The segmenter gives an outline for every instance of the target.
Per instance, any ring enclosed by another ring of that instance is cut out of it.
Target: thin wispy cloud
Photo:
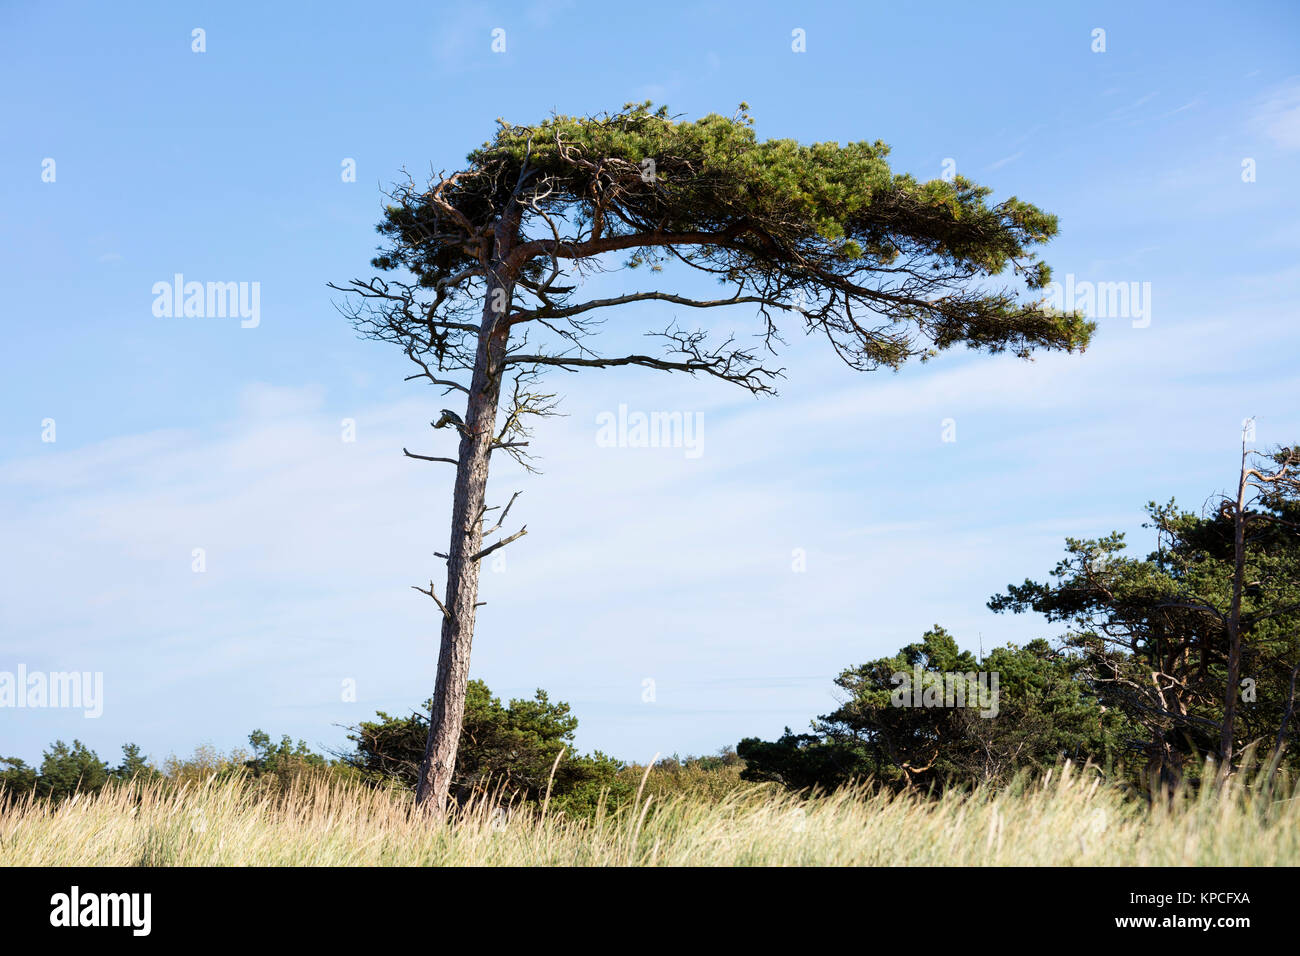
[[[1292,78],[1268,94],[1256,107],[1253,114],[1253,127],[1279,148],[1286,151],[1300,150],[1300,78]]]

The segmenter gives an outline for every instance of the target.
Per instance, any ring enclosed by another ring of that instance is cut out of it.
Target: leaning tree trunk
[[[429,730],[417,790],[416,803],[442,813],[447,807],[463,720],[479,582],[479,554],[482,544],[485,497],[509,326],[503,321],[512,286],[500,274],[502,254],[493,262],[493,273],[487,287],[475,362],[460,441],[452,514],[451,538],[447,554],[447,576],[437,676],[431,709]]]

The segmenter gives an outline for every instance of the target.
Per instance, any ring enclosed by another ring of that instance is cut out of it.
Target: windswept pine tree
[[[455,434],[455,454],[405,453],[456,468],[445,590],[425,589],[441,612],[441,647],[417,800],[442,810],[448,797],[462,722],[476,612],[480,561],[526,532],[505,530],[513,498],[496,515],[486,502],[491,455],[502,451],[527,466],[528,419],[554,411],[554,396],[541,389],[542,372],[631,366],[714,377],[757,394],[771,393],[781,370],[768,365],[790,327],[821,336],[852,369],[896,368],[955,345],[1028,357],[1037,349],[1076,351],[1085,348],[1094,326],[1079,315],[1052,309],[1039,294],[1050,279],[1048,267],[1031,251],[1057,234],[1056,218],[1014,196],[992,205],[989,190],[964,179],[923,181],[891,172],[883,142],[801,144],[790,139],[758,140],[745,104],[734,114],[681,122],[647,103],[592,117],[554,116],[530,127],[501,122],[494,139],[469,154],[466,167],[420,186],[411,180],[395,188],[378,229],[385,242],[371,264],[383,275],[332,287],[352,294],[343,308],[362,335],[397,345],[415,365],[415,378],[463,400],[464,412],[444,408],[432,425]],[[693,310],[746,308],[752,336],[719,338],[671,322],[655,333],[664,347],[660,352],[606,355],[590,338],[607,310],[647,300]],[[649,265],[650,284],[629,280],[623,294],[583,297],[588,275]],[[726,293],[705,299],[682,291],[691,270],[719,281]]]

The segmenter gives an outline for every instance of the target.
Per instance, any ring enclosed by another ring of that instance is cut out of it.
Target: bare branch
[[[723,299],[701,300],[674,294],[650,291],[594,300],[572,306],[543,308],[517,312],[511,315],[512,324],[522,323],[539,317],[556,318],[565,318],[598,309],[612,307],[637,301],[665,301],[695,308],[714,308],[737,304],[758,303],[774,307],[788,307],[787,303],[780,300],[757,295],[743,296],[739,294]]]
[[[508,537],[503,539],[480,551],[470,559],[475,563],[498,549],[506,546],[527,533],[526,526],[519,531]]]
[[[403,446],[403,452],[405,456],[414,459],[433,462],[443,462],[458,465],[459,463],[457,459],[442,457],[428,456],[412,453]]]
[[[517,490],[510,499],[498,520],[497,524],[491,529],[482,533],[485,538],[499,530],[506,519],[509,511],[517,497],[523,492]]]
[[[429,588],[425,589],[418,586],[410,586],[414,589],[432,598],[446,618],[452,617],[451,613],[445,605],[438,597],[435,592],[433,582],[430,580]]]

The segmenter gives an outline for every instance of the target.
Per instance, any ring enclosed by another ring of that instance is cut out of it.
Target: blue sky
[[[1123,530],[1144,549],[1142,504],[1175,496],[1192,508],[1230,483],[1242,418],[1256,414],[1261,445],[1300,437],[1297,300],[1300,290],[1300,13],[1293,4],[829,4],[715,3],[622,5],[554,2],[479,6],[315,4],[6,4],[1,11],[0,263],[6,294],[0,400],[0,671],[102,671],[103,716],[61,709],[0,709],[0,753],[35,761],[51,739],[79,737],[109,758],[129,739],[157,758],[207,742],[228,750],[255,727],[338,748],[345,723],[417,706],[432,689],[438,627],[431,604],[409,587],[436,578],[447,537],[450,471],[402,459],[402,445],[438,453],[427,424],[447,402],[415,384],[392,348],[355,339],[325,283],[367,274],[382,190],[401,170],[454,169],[502,117],[519,124],[651,98],[690,118],[749,102],[760,137],[891,143],[894,169],[934,179],[951,159],[959,173],[1059,214],[1062,234],[1044,252],[1059,280],[1135,283],[1150,313],[1103,315],[1090,352],[1026,362],[956,352],[900,372],[853,373],[792,328],[780,397],[758,401],[719,383],[626,369],[552,378],[568,416],[545,422],[534,439],[544,475],[498,469],[493,494],[524,490],[513,512],[530,530],[485,577],[472,671],[505,697],[545,687],[580,716],[579,744],[632,760],[714,750],[749,735],[775,735],[835,706],[831,680],[841,669],[891,652],[940,622],[971,648],[1054,634],[1042,621],[991,615],[983,602],[1008,583],[1048,572],[1065,538]],[[259,282],[260,320],[155,317],[152,286],[179,273],[198,281]],[[599,447],[596,418],[619,407],[700,414],[703,450]],[[642,307],[609,319],[608,350],[674,318],[671,309]],[[707,321],[749,332],[753,316],[736,311]],[[343,418],[356,421],[356,442],[340,440]],[[492,29],[505,29],[506,52],[492,52]],[[806,53],[790,49],[793,30],[806,31]],[[357,182],[342,181],[343,160],[356,160]],[[193,29],[205,30],[206,52],[191,51]],[[206,571],[192,571],[192,549],[204,548]]]

